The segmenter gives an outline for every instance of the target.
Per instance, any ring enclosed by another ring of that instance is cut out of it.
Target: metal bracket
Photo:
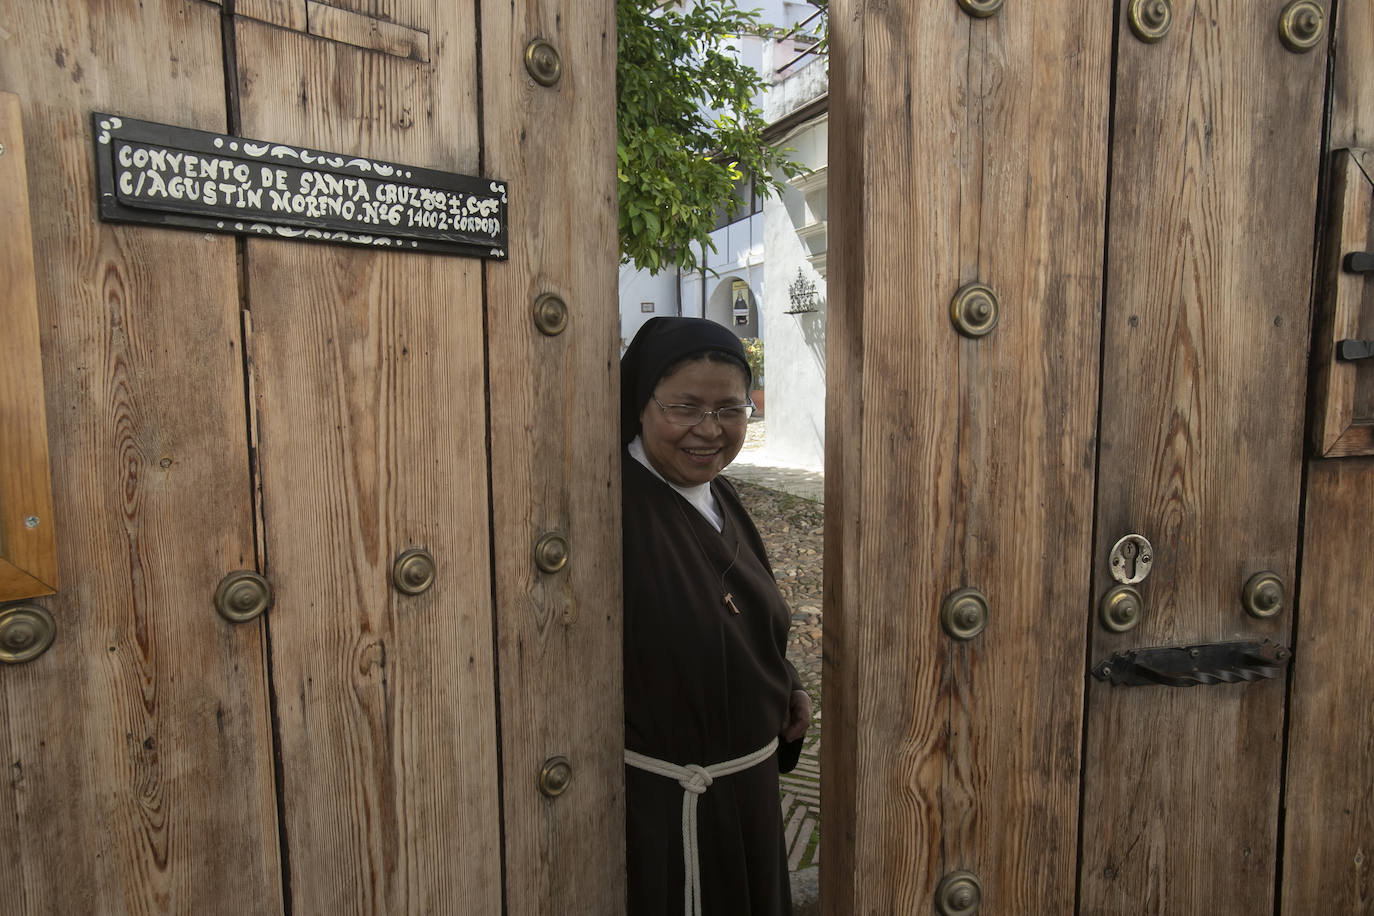
[[[1374,357],[1374,341],[1355,339],[1342,339],[1337,344],[1337,359],[1344,361],[1356,361]]]
[[[1274,678],[1282,673],[1291,656],[1290,649],[1265,640],[1261,642],[1233,642],[1191,646],[1146,648],[1117,653],[1093,667],[1090,674],[1100,681],[1108,681],[1116,686],[1141,686],[1156,685],[1183,687]]]
[[[1343,269],[1350,273],[1369,273],[1374,272],[1374,252],[1367,252],[1353,251],[1347,253],[1342,262]]]

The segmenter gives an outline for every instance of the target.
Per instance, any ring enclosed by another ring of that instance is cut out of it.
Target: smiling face
[[[736,457],[743,444],[747,423],[722,426],[715,416],[707,416],[693,428],[670,424],[652,397],[641,411],[641,436],[646,455],[654,468],[667,480],[680,486],[694,486],[711,481]],[[653,396],[663,404],[692,405],[707,410],[742,404],[747,401],[747,375],[742,366],[732,362],[719,362],[701,358],[685,362],[659,380]]]

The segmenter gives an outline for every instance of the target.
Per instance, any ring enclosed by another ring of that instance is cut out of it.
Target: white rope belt
[[[704,767],[694,764],[682,766],[628,750],[624,751],[626,765],[658,775],[677,780],[684,790],[682,816],[682,835],[685,879],[684,884],[684,916],[702,916],[700,863],[697,833],[697,798],[712,785],[714,778],[726,776],[749,769],[768,759],[779,745],[776,737],[756,751],[738,758]]]

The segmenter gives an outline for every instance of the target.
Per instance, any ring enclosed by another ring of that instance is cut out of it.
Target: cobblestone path
[[[762,535],[780,590],[793,609],[788,653],[813,701],[814,716],[797,769],[781,778],[781,800],[790,871],[796,872],[818,866],[820,834],[821,649],[822,552],[824,510],[820,502],[771,488],[774,478],[762,486],[747,481],[758,478],[755,468],[737,469],[733,466],[725,472],[739,491],[741,498]],[[783,468],[765,472],[772,478],[789,473]]]

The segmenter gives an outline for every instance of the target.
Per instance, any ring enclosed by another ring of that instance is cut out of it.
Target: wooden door
[[[498,776],[484,430],[482,310],[480,260],[357,251],[339,246],[287,245],[249,238],[244,249],[245,321],[266,575],[277,585],[268,628],[288,886],[293,910],[309,912],[493,912],[500,906]],[[423,3],[380,10],[264,9],[276,22],[236,16],[233,47],[241,134],[390,161],[474,174],[479,170],[473,6]],[[435,585],[421,595],[403,595],[391,583],[394,559],[411,547],[429,550],[436,564]],[[412,30],[404,43],[362,48],[345,39],[381,33],[383,23]],[[376,24],[369,32],[321,29],[334,22]],[[469,863],[463,872],[433,866],[450,860]]]
[[[267,0],[41,4],[4,0],[0,89],[18,95],[24,126],[61,587],[38,602],[58,621],[55,647],[33,662],[0,670],[0,729],[11,779],[0,806],[0,884],[19,912],[106,913],[611,913],[623,906],[618,528],[613,298],[613,26],[611,6],[544,0],[513,4]],[[91,111],[503,181],[510,190],[508,258],[498,261],[103,223],[97,218]],[[236,568],[261,572],[275,592],[269,612],[237,626],[217,615],[211,599],[222,576]],[[411,547],[434,555],[434,586],[415,596],[393,587],[393,561]],[[561,77],[546,88],[526,71],[525,50],[538,37],[560,55]],[[566,304],[567,329],[551,336],[536,328],[534,302],[546,293]],[[533,545],[546,533],[567,539],[568,563],[552,573],[536,568]],[[563,782],[539,777],[561,758]]]
[[[1089,581],[1112,26],[1108,6],[1095,0],[1010,3],[996,18],[971,18],[952,3],[839,4],[831,16],[832,298],[829,321],[825,577],[822,905],[830,915],[926,912],[944,876],[972,870],[983,883],[988,913],[1068,913],[1073,908],[1087,594]],[[973,282],[987,285],[1000,303],[996,329],[982,337],[962,337],[951,321],[952,300]],[[941,603],[966,587],[986,596],[986,629],[971,641],[953,639],[941,629]]]
[[[1123,23],[1116,63],[1094,559],[1094,601],[1115,587],[1108,558],[1116,539],[1135,531],[1153,545],[1150,576],[1139,584],[1139,623],[1124,634],[1093,625],[1089,657],[1093,665],[1131,648],[1267,640],[1291,648],[1302,473],[1310,295],[1326,57],[1323,47],[1301,55],[1284,48],[1277,24],[1284,4],[1199,1],[1173,3],[1174,24],[1159,42],[1144,43]],[[1250,914],[1274,910],[1285,713],[1285,677],[1182,688],[1113,686],[1093,679],[1087,692],[1080,906],[1084,914],[1200,912]],[[1270,617],[1254,618],[1242,607],[1242,590],[1253,575],[1276,573],[1287,592],[1286,606]]]
[[[1374,582],[1368,547],[1369,522],[1374,506],[1374,363],[1338,363],[1333,352],[1341,338],[1374,338],[1374,275],[1347,273],[1342,262],[1351,251],[1374,252],[1374,66],[1374,4],[1339,3],[1331,69],[1327,202],[1323,221],[1314,307],[1313,400],[1309,410],[1313,438],[1306,467],[1301,556],[1301,593],[1296,621],[1288,725],[1280,894],[1283,914],[1327,912],[1367,916],[1374,914],[1374,716],[1374,684],[1365,667],[1374,638],[1374,615],[1368,613]],[[1344,404],[1337,409],[1332,390],[1342,391]],[[1348,168],[1357,153],[1363,168]],[[1322,422],[1334,416],[1343,418],[1338,425]],[[1342,448],[1353,438],[1358,449]]]
[[[0,88],[20,97],[30,211],[7,216],[31,221],[49,442],[60,589],[34,601],[50,611],[58,627],[54,647],[36,661],[0,669],[1,723],[8,779],[1,794],[0,879],[8,908],[17,913],[278,912],[282,898],[264,625],[228,626],[210,603],[221,575],[256,562],[234,238],[105,224],[97,219],[90,111],[104,110],[219,131],[226,127],[220,8],[181,0],[154,0],[139,6],[4,2]]]
[[[1300,54],[1284,47],[1278,24],[1287,2],[1172,1],[1172,26],[1155,42],[1138,38],[1130,19],[1141,6],[1063,1],[1032,4],[837,4],[832,20],[831,116],[835,169],[828,405],[825,812],[823,907],[827,913],[962,912],[978,896],[984,913],[1271,913],[1279,884],[1287,678],[1180,688],[1112,686],[1088,672],[1126,649],[1269,640],[1289,651],[1294,641],[1310,299],[1327,45]],[[1117,539],[1134,532],[1152,544],[1133,629],[1119,634],[1103,627],[1098,603],[1114,585],[1110,553]],[[990,334],[962,337],[951,318],[958,292],[977,281],[993,290],[1000,307]],[[942,606],[965,588],[985,597],[986,629],[966,640],[942,624]],[[1272,617],[1250,617],[1241,605],[1245,582],[1267,571],[1283,582],[1284,607]]]

